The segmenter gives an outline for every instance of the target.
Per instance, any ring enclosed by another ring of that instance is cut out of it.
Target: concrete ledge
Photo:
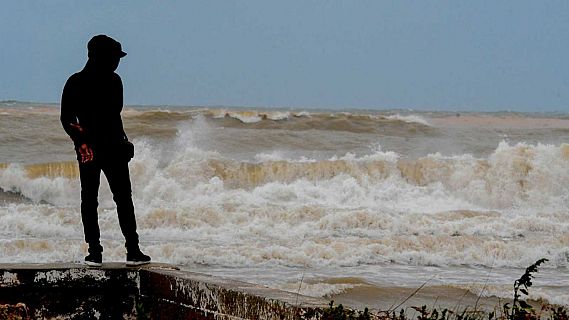
[[[162,264],[150,264],[138,267],[127,267],[122,263],[105,263],[101,268],[93,268],[78,264],[0,264],[0,304],[16,306],[19,302],[25,304],[29,318],[56,319],[297,319],[305,310],[327,306],[327,301],[272,289],[262,286],[179,270],[174,266]]]
[[[327,302],[323,300],[294,294],[248,283],[219,278],[203,274],[171,270],[140,270],[140,294],[144,297],[151,297],[152,301],[180,306],[180,310],[189,309],[196,313],[203,313],[204,318],[211,319],[296,319],[304,310],[312,308],[325,307]]]
[[[56,318],[60,317],[64,319],[121,319],[132,314],[138,292],[138,269],[128,269],[118,264],[106,264],[101,268],[90,268],[77,264],[9,264],[0,266],[0,303],[12,305],[19,303],[24,303],[28,309],[29,318]]]

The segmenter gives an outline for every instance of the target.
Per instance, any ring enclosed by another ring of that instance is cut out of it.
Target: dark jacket
[[[61,115],[60,119],[64,129],[73,141],[77,150],[84,143],[91,147],[96,158],[110,155],[120,148],[121,143],[127,139],[120,114],[123,107],[123,88],[120,76],[113,72],[99,72],[86,66],[83,70],[72,75],[67,81],[63,90],[61,105]],[[81,132],[70,124],[79,124],[83,130]]]

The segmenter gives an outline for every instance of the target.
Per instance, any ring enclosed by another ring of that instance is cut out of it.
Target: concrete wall
[[[12,306],[14,310],[21,310],[14,307],[19,303],[24,303],[29,319],[229,319],[296,319],[307,310],[327,306],[327,301],[298,295],[252,284],[213,277],[208,275],[177,270],[169,265],[151,264],[137,268],[131,268],[119,263],[111,263],[99,268],[91,268],[75,264],[0,264],[0,305]]]

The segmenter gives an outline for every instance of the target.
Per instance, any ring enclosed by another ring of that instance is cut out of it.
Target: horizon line
[[[307,109],[325,111],[342,111],[346,110],[357,111],[395,111],[416,112],[427,113],[431,112],[435,113],[439,112],[460,113],[511,113],[534,114],[569,114],[569,107],[565,110],[533,111],[522,111],[510,109],[489,110],[485,108],[478,108],[482,110],[468,109],[457,109],[443,108],[439,109],[423,108],[419,109],[407,107],[369,107],[347,106],[334,107],[318,106],[286,106],[270,105],[266,106],[252,105],[248,106],[238,105],[201,105],[179,104],[149,104],[125,103],[124,107],[130,108],[145,107],[163,107],[186,108],[213,108],[258,109],[303,110]],[[53,105],[60,105],[60,102],[31,101],[27,100],[5,99],[7,100],[0,100],[0,104],[4,104],[15,103],[20,104]]]

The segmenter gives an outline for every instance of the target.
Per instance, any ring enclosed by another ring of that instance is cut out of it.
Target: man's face
[[[93,59],[96,63],[98,69],[102,71],[110,72],[114,72],[118,67],[121,58],[116,55],[106,55],[104,56],[99,56]]]
[[[116,56],[114,57],[112,57],[110,62],[110,66],[113,72],[117,69],[120,62],[120,57]]]

